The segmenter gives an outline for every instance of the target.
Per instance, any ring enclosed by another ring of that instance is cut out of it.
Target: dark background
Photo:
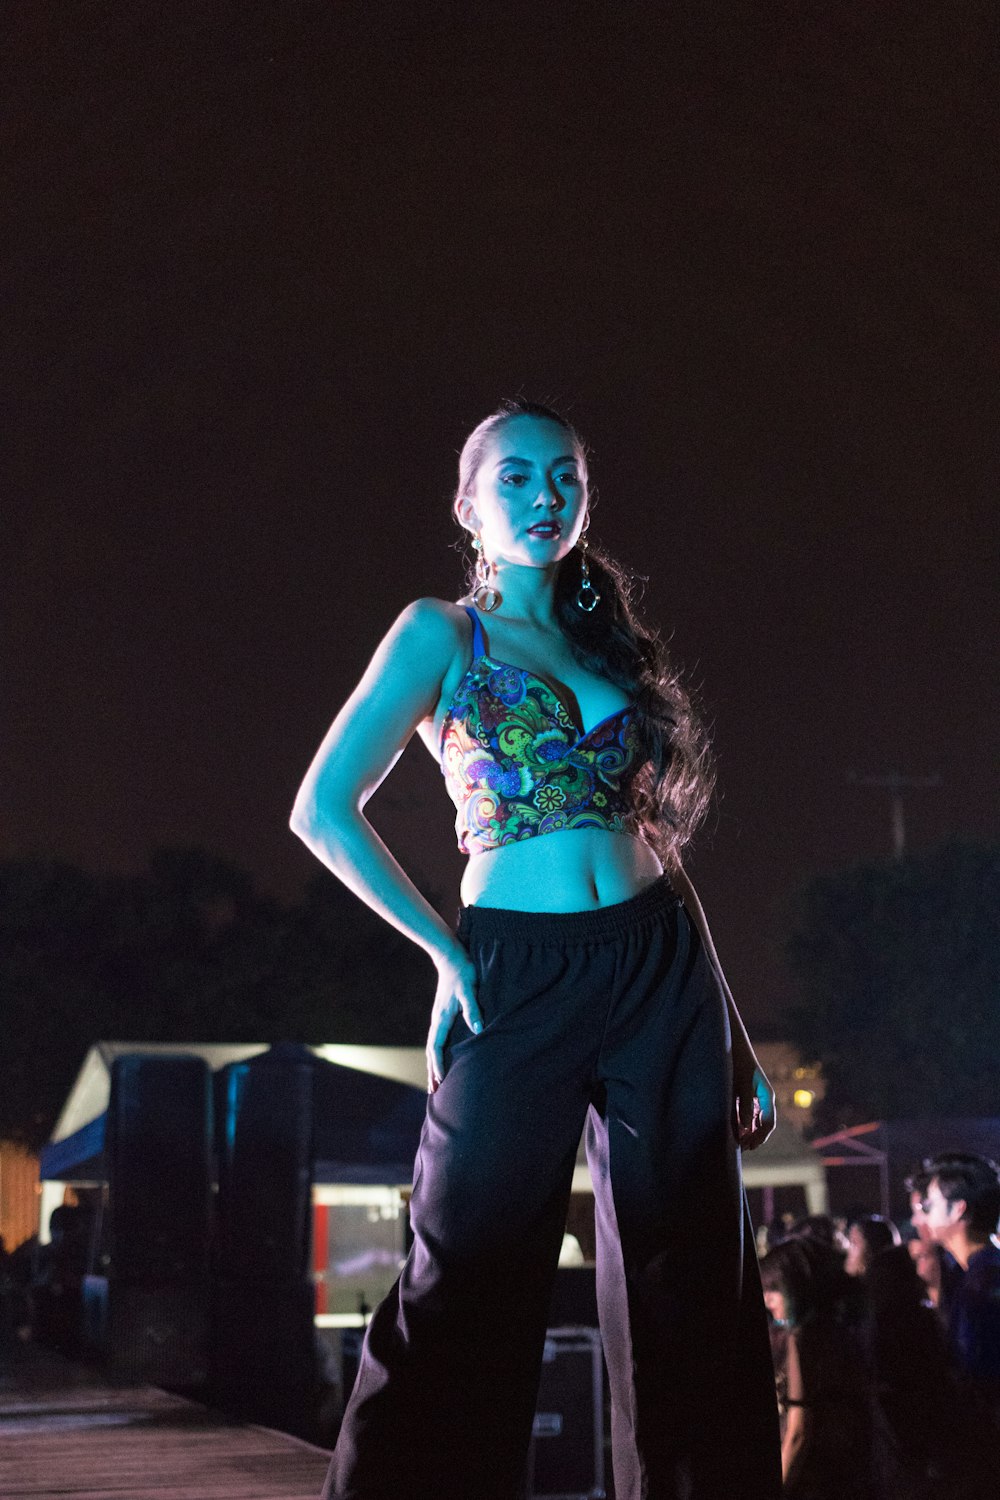
[[[157,845],[201,844],[251,870],[264,890],[296,898],[313,862],[286,828],[294,791],[319,739],[392,617],[415,595],[458,596],[463,580],[449,508],[457,451],[468,429],[508,393],[561,402],[590,441],[599,496],[593,535],[648,580],[644,604],[699,687],[714,729],[723,796],[691,863],[735,991],[753,1024],[769,1024],[790,983],[781,959],[789,895],[816,873],[890,851],[888,795],[850,786],[847,772],[940,773],[941,786],[907,798],[910,847],[997,830],[987,507],[997,493],[997,204],[994,7],[985,3],[704,6],[343,3],[13,6],[5,46],[5,304],[2,334],[6,537],[2,856],[59,856],[95,869],[137,869]],[[460,864],[439,772],[416,744],[371,806],[374,820],[405,863],[454,911]]]

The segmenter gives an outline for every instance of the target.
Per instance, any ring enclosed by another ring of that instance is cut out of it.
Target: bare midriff
[[[628,834],[588,828],[558,831],[513,843],[470,857],[461,884],[462,904],[524,911],[558,913],[596,909],[627,900],[658,879],[663,867],[654,850],[645,841]]]

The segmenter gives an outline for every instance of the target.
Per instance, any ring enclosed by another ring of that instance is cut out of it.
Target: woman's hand
[[[737,1142],[743,1151],[751,1151],[762,1145],[773,1131],[776,1123],[775,1094],[755,1057],[750,1053],[745,1059],[734,1059],[734,1125]]]
[[[476,1000],[476,969],[467,952],[459,943],[443,958],[434,960],[438,971],[438,981],[426,1047],[429,1094],[436,1092],[444,1077],[444,1050],[452,1025],[461,1012],[470,1031],[477,1034],[483,1030],[481,1014]]]

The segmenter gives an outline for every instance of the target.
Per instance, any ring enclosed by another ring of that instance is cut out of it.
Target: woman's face
[[[773,1319],[782,1326],[787,1322],[787,1305],[786,1298],[783,1292],[777,1288],[765,1289],[763,1294],[765,1306]]]
[[[470,494],[462,498],[458,513],[464,525],[481,537],[486,558],[492,563],[511,563],[535,567],[550,565],[563,559],[574,547],[587,521],[586,471],[568,432],[554,421],[521,414],[506,421],[490,435]]]
[[[847,1274],[854,1276],[862,1276],[867,1268],[868,1250],[864,1236],[859,1226],[855,1224],[850,1227],[847,1236],[847,1252],[844,1269]]]

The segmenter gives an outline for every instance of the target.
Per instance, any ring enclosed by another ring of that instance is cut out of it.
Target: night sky
[[[888,796],[848,785],[847,772],[940,773],[942,786],[907,799],[910,846],[997,832],[989,511],[997,491],[998,213],[994,5],[984,1],[748,5],[303,3],[138,5],[13,6],[6,45],[2,393],[5,413],[3,855],[61,856],[95,869],[137,869],[156,845],[200,843],[253,871],[263,888],[294,898],[315,864],[286,828],[293,794],[319,739],[389,622],[412,597],[463,590],[449,506],[457,452],[468,429],[508,393],[558,401],[588,437],[599,496],[591,534],[647,580],[644,604],[698,687],[714,728],[722,797],[691,861],[731,982],[751,1021],[767,1023],[789,986],[779,957],[789,895],[813,874],[890,851]],[[453,914],[461,865],[440,773],[416,742],[369,809],[389,844]]]

